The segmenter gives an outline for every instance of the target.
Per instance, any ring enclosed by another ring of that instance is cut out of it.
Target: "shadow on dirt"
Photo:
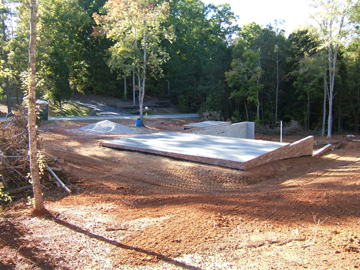
[[[56,268],[56,264],[51,261],[59,261],[63,258],[60,257],[56,258],[52,258],[44,254],[41,249],[37,248],[36,242],[32,241],[31,242],[24,239],[25,235],[29,233],[25,228],[20,228],[15,222],[15,224],[7,220],[3,220],[5,221],[0,222],[0,246],[6,246],[8,247],[22,257],[28,260],[27,264],[31,264],[35,267],[41,269],[50,270]],[[8,260],[5,258],[1,258],[0,269],[14,269],[16,263],[11,258]]]
[[[178,267],[180,267],[184,269],[197,270],[201,270],[201,268],[192,266],[185,263],[180,262],[163,255],[155,252],[146,250],[141,248],[127,245],[121,243],[114,240],[110,240],[102,236],[92,233],[77,226],[69,223],[63,220],[55,218],[51,218],[54,222],[67,228],[79,233],[83,234],[89,237],[112,245],[123,249],[139,252],[148,255],[156,257],[158,259]]]

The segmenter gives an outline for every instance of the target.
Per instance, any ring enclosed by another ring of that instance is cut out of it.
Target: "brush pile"
[[[31,196],[32,192],[32,188],[29,175],[30,171],[28,141],[27,118],[25,115],[19,112],[9,121],[0,122],[0,203],[1,203],[9,199],[9,195],[14,200],[24,197]],[[41,174],[41,183],[45,189],[56,187],[56,186],[52,180],[51,174],[47,171],[43,171]]]

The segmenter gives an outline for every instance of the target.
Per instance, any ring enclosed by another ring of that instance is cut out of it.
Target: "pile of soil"
[[[69,132],[76,133],[87,134],[85,133],[94,134],[135,134],[139,132],[135,130],[120,124],[115,123],[108,120],[104,120],[99,122],[87,125],[83,127],[76,129],[70,129]]]

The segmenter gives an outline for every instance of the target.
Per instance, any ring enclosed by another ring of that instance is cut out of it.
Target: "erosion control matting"
[[[230,138],[215,136],[184,133],[164,132],[159,133],[140,135],[125,137],[101,143],[103,146],[113,148],[124,150],[128,150],[160,155],[197,162],[231,168],[243,170],[276,160],[298,156],[311,155],[313,150],[312,147],[313,137],[309,137],[293,144],[259,140]]]

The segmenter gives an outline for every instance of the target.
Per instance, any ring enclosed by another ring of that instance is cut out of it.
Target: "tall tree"
[[[257,120],[260,120],[260,99],[259,94],[263,86],[260,82],[263,71],[260,64],[260,52],[247,49],[243,54],[243,62],[239,59],[234,59],[231,65],[231,70],[225,73],[226,78],[230,87],[234,87],[236,88],[231,94],[230,98],[234,98],[239,101],[244,96],[248,101],[256,104],[256,116]]]
[[[232,36],[237,33],[238,27],[233,26],[236,19],[228,4],[224,4],[216,6],[212,5],[206,5],[200,0],[173,0],[168,2],[170,3],[170,15],[166,23],[167,27],[173,25],[175,29],[176,40],[170,44],[165,40],[163,43],[169,53],[171,60],[164,64],[164,71],[165,77],[159,80],[160,85],[159,92],[163,89],[167,89],[167,94],[176,105],[179,110],[185,112],[193,112],[207,110],[222,111],[223,113],[228,110],[230,90],[228,86],[224,83],[225,79],[224,72],[229,70],[231,61],[231,52],[230,45],[232,42]]]
[[[37,4],[36,0],[31,0],[30,5],[30,31],[29,54],[29,72],[30,70],[28,101],[28,124],[29,144],[30,166],[30,171],[33,188],[34,198],[34,203],[35,211],[41,212],[45,209],[42,196],[41,190],[41,186],[39,174],[37,142],[36,131],[36,116],[35,112],[36,96],[36,48],[37,26]]]
[[[328,56],[328,66],[329,88],[328,101],[329,105],[328,122],[328,130],[327,137],[332,138],[333,110],[333,105],[335,90],[335,82],[337,62],[339,48],[343,45],[345,40],[349,37],[349,20],[354,2],[353,0],[313,0],[313,4],[312,4],[316,11],[312,14],[312,18],[317,22],[322,42],[321,48],[327,48]]]
[[[5,85],[7,100],[8,114],[11,114],[12,112],[10,100],[10,93],[9,80],[10,74],[9,76],[8,61],[9,48],[8,44],[9,38],[9,33],[7,25],[11,20],[9,20],[10,14],[10,9],[8,5],[10,3],[6,3],[4,0],[0,0],[0,10],[1,28],[2,30],[0,36],[2,33],[2,38],[1,42],[2,52],[1,52],[4,63],[4,65],[2,71],[3,76],[1,77],[5,77]],[[1,90],[1,85],[0,88]]]
[[[282,29],[281,25],[283,25],[285,21],[279,20],[275,20],[274,26],[276,27],[274,29],[276,33],[276,43],[274,47],[275,54],[276,72],[276,88],[275,109],[275,124],[278,120],[278,109],[279,97],[280,79],[281,81],[280,74],[280,65],[282,60],[281,57],[282,52],[284,48],[285,40],[284,36],[283,36],[285,31]]]
[[[298,29],[289,36],[288,43],[288,56],[287,63],[289,67],[287,77],[288,81],[296,91],[296,95],[291,91],[292,100],[286,100],[287,102],[295,105],[291,108],[287,107],[287,115],[291,112],[293,117],[297,119],[301,119],[302,115],[306,115],[304,121],[304,125],[308,130],[310,127],[310,114],[319,115],[319,108],[322,108],[323,113],[323,119],[326,119],[326,104],[327,92],[321,94],[324,84],[319,84],[327,79],[327,75],[324,68],[325,60],[325,50],[318,51],[319,41],[318,35],[310,29],[306,28],[307,29]],[[322,107],[318,105],[319,103],[319,97],[325,98],[325,100]],[[294,100],[295,98],[299,105],[294,104]],[[304,110],[301,104],[305,104],[306,109]],[[314,110],[309,110],[311,106]],[[322,126],[325,127],[325,122]]]
[[[146,0],[137,1],[133,0],[109,0],[105,5],[106,15],[102,15],[94,14],[94,19],[101,27],[95,29],[95,34],[99,34],[106,33],[107,38],[114,40],[115,44],[109,49],[111,57],[108,63],[113,68],[120,68],[124,73],[129,74],[135,71],[138,80],[140,120],[143,120],[143,102],[145,94],[145,82],[147,71],[153,76],[162,76],[162,70],[161,65],[169,59],[169,55],[161,45],[161,39],[173,40],[172,26],[166,29],[162,24],[166,19],[168,15],[169,5],[167,2],[153,2]]]
[[[295,70],[291,73],[296,77],[296,81],[294,82],[294,86],[297,90],[299,95],[297,99],[302,99],[306,100],[305,126],[306,130],[310,130],[311,104],[316,102],[313,102],[319,100],[314,98],[322,95],[322,83],[324,71],[323,65],[324,61],[323,53],[319,52],[319,53],[311,55],[305,54],[303,58],[299,62],[299,68]]]
[[[231,64],[231,68],[225,75],[228,84],[233,90],[230,97],[238,103],[244,102],[244,106],[248,121],[249,119],[247,105],[247,101],[256,105],[256,119],[260,121],[260,93],[264,86],[261,82],[265,70],[262,67],[262,57],[261,57],[263,45],[263,30],[257,23],[250,23],[243,26],[239,34],[239,36],[235,41],[233,51],[233,60]]]

